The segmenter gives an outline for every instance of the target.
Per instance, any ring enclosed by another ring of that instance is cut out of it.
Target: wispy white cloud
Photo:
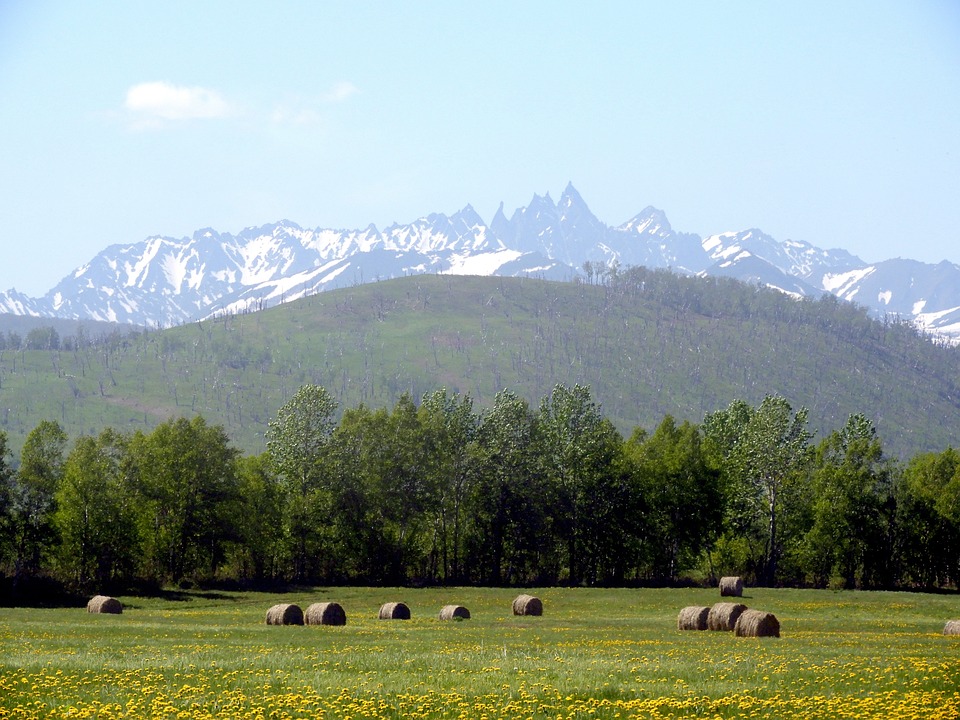
[[[139,122],[144,123],[198,119],[212,119],[226,117],[231,113],[231,105],[217,92],[206,88],[178,86],[167,82],[147,82],[132,86],[127,90],[124,108]]]
[[[158,81],[139,83],[128,88],[123,107],[127,120],[133,129],[158,129],[179,121],[216,119],[239,115],[237,108],[216,90],[197,86],[182,86],[167,82]],[[254,111],[251,117],[267,119],[272,126],[316,126],[322,124],[327,116],[323,107],[341,103],[361,91],[350,81],[342,81],[334,84],[324,93],[307,98],[295,97],[278,105],[266,116]]]
[[[286,99],[283,103],[276,106],[270,115],[271,122],[275,125],[300,126],[315,126],[323,123],[327,118],[330,111],[325,106],[341,103],[361,91],[352,83],[345,81],[334,84],[325,93],[306,97],[300,96]]]
[[[303,126],[316,124],[322,121],[323,116],[317,111],[312,109],[286,106],[279,106],[271,113],[270,118],[272,123],[281,125],[285,124]]]
[[[354,95],[360,92],[358,88],[352,83],[348,81],[342,81],[335,84],[324,96],[324,100],[328,102],[341,102]]]

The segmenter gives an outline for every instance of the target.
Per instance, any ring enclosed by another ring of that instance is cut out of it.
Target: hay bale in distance
[[[960,620],[953,620],[947,622],[944,628],[943,633],[945,635],[960,635]]]
[[[304,625],[303,611],[297,604],[278,604],[270,607],[266,614],[266,624],[271,625]]]
[[[304,615],[304,620],[307,625],[324,625],[341,626],[346,624],[346,615],[344,609],[339,603],[333,602],[325,602],[323,603],[314,603],[309,605]]]
[[[711,607],[707,618],[708,629],[714,631],[732,631],[739,617],[747,608],[745,605],[737,603],[717,603]]]
[[[780,637],[780,623],[772,613],[748,609],[739,615],[734,628],[734,635],[740,637]]]
[[[108,596],[96,595],[88,601],[87,610],[90,613],[105,614],[122,614],[122,606],[120,602],[114,598]]]
[[[440,610],[439,617],[440,620],[459,620],[470,619],[470,613],[468,609],[459,605],[446,605]]]
[[[743,583],[741,577],[737,576],[729,576],[720,578],[719,588],[721,597],[741,597],[743,593]]]
[[[709,607],[701,606],[690,606],[682,609],[679,614],[677,620],[677,630],[707,630],[708,624]]]
[[[379,611],[379,620],[388,619],[409,620],[411,616],[408,606],[401,602],[389,602],[383,604]]]
[[[520,594],[513,602],[512,607],[514,615],[523,616],[541,616],[543,612],[543,608],[542,601],[537,597],[526,594]]]

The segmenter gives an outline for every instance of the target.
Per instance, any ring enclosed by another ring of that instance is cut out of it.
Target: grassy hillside
[[[145,331],[66,351],[6,350],[0,352],[0,423],[17,452],[26,433],[44,418],[59,421],[72,436],[110,426],[126,430],[148,428],[171,416],[200,414],[224,427],[244,451],[260,452],[264,430],[280,406],[304,383],[322,384],[345,405],[389,406],[404,391],[416,397],[439,387],[470,394],[481,407],[491,402],[498,389],[509,388],[537,403],[557,382],[589,384],[610,419],[626,434],[638,425],[650,429],[667,414],[694,421],[740,397],[756,404],[766,393],[782,393],[795,407],[808,406],[814,431],[837,429],[851,412],[862,411],[875,421],[889,450],[905,455],[944,448],[960,438],[960,352],[934,345],[906,326],[869,320],[863,311],[835,300],[795,301],[780,294],[727,280],[686,278],[636,268],[601,286],[525,279],[416,276],[325,293],[257,313],[222,318],[160,331]]]

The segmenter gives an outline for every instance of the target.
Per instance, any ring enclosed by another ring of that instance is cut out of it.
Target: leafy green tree
[[[12,549],[11,488],[13,473],[8,462],[10,453],[6,433],[0,429],[0,568],[3,568]]]
[[[752,408],[741,401],[734,401],[728,408],[708,415],[703,422],[704,430],[725,467],[727,502],[733,513],[731,520],[734,531],[748,533],[761,542],[762,550],[755,572],[760,583],[769,585],[775,582],[785,543],[781,528],[785,515],[796,509],[797,502],[804,494],[805,473],[811,457],[810,433],[807,429],[807,410],[803,407],[795,413],[788,402],[780,396],[766,396],[758,407]]]
[[[431,580],[436,576],[430,560],[435,541],[431,531],[431,518],[436,516],[439,493],[434,485],[428,468],[436,462],[431,457],[432,450],[423,431],[418,410],[408,395],[403,395],[391,412],[384,409],[373,411],[363,407],[347,411],[333,436],[331,465],[336,477],[330,521],[342,568],[350,565],[367,583],[403,583],[411,576]]]
[[[450,395],[443,389],[424,395],[419,410],[419,418],[424,436],[425,472],[435,501],[432,505],[433,539],[431,550],[432,574],[445,582],[462,580],[463,531],[466,523],[465,510],[468,490],[475,468],[472,448],[476,438],[479,420],[473,409],[473,400],[468,396],[457,394]]]
[[[898,525],[902,551],[909,579],[926,588],[942,587],[960,581],[960,452],[951,447],[942,452],[922,454],[912,458],[904,469],[903,480],[898,493]]]
[[[384,567],[388,569],[388,578],[394,581],[403,581],[411,573],[421,578],[429,573],[424,561],[428,553],[427,536],[429,529],[427,517],[436,501],[434,490],[427,482],[426,466],[428,458],[417,409],[409,395],[402,395],[390,414],[381,416],[381,435],[376,445],[367,455],[372,473],[369,477],[372,499],[382,516],[381,537]]]
[[[236,540],[230,551],[228,563],[235,579],[257,583],[274,580],[282,575],[284,552],[283,518],[284,500],[281,484],[274,471],[270,458],[265,454],[242,457],[237,460],[237,505],[235,525]]]
[[[161,423],[148,436],[137,432],[130,441],[132,467],[141,499],[144,523],[142,528],[148,572],[159,578],[176,582],[192,576],[213,577],[223,560],[229,543],[235,539],[237,487],[235,460],[237,455],[222,426],[209,426],[201,416],[189,420],[182,418]]]
[[[593,400],[588,387],[576,385],[571,389],[559,383],[541,404],[538,419],[541,428],[548,479],[553,488],[554,528],[565,550],[565,557],[570,583],[576,585],[584,581],[595,583],[611,575],[618,556],[617,546],[622,539],[622,522],[618,511],[623,505],[626,487],[624,479],[619,472],[617,462],[623,441],[611,423],[603,417],[599,406]]]
[[[87,436],[80,437],[66,458],[62,480],[56,492],[56,509],[55,521],[60,537],[60,565],[71,586],[87,591],[96,590],[106,591],[110,586],[133,580],[140,543],[133,510],[133,496],[125,475],[126,439],[108,428],[95,438]]]
[[[371,583],[377,582],[384,574],[385,560],[383,556],[383,516],[375,505],[372,455],[376,453],[387,422],[386,410],[374,412],[362,405],[345,411],[331,438],[329,467],[332,473],[332,506],[329,520],[331,525],[332,545],[331,555],[338,559],[337,568],[328,568],[329,575]]]
[[[64,459],[67,437],[60,425],[54,421],[42,421],[27,436],[21,454],[21,461],[12,490],[11,516],[15,560],[14,585],[27,576],[35,574],[40,570],[42,561],[47,549],[56,543],[56,531],[52,521],[55,508],[55,494],[63,474]]]
[[[291,399],[281,407],[275,420],[270,422],[266,436],[268,453],[277,469],[297,491],[304,492],[318,484],[323,475],[323,456],[335,426],[334,415],[337,409],[337,402],[324,387],[315,385],[303,385]]]
[[[840,574],[847,588],[854,588],[858,581],[865,586],[888,585],[893,581],[889,574],[893,552],[894,499],[893,494],[893,465],[884,456],[882,444],[871,421],[861,414],[850,415],[843,428],[829,435],[818,445],[812,476],[813,506],[813,522],[807,538],[811,569],[816,584],[823,587],[835,572]]]
[[[559,560],[548,541],[549,525],[546,508],[552,503],[544,480],[542,450],[536,418],[526,401],[514,393],[505,390],[497,393],[492,407],[481,416],[475,451],[478,472],[468,494],[470,523],[467,533],[467,572],[475,582],[493,585],[527,583],[543,579],[555,579],[559,573]]]
[[[692,566],[711,545],[716,538],[723,519],[723,504],[718,471],[710,465],[702,447],[700,430],[686,421],[678,427],[676,421],[668,414],[650,437],[636,432],[626,444],[626,452],[631,462],[636,484],[635,493],[645,501],[645,552],[653,577],[660,580],[675,580],[679,572]]]
[[[60,340],[59,335],[54,327],[38,327],[29,331],[26,340],[26,345],[27,349],[40,350],[56,350],[60,348]]]
[[[327,462],[331,436],[335,427],[334,415],[338,404],[325,388],[317,385],[303,385],[278,412],[276,419],[270,423],[266,435],[267,451],[282,482],[286,503],[285,520],[284,524],[292,560],[292,575],[296,581],[305,581],[317,568],[315,559],[322,555],[326,524],[331,501],[329,468]]]

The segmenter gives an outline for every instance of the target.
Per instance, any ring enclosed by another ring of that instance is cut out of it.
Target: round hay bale
[[[708,616],[710,611],[710,607],[700,606],[690,606],[682,609],[679,614],[677,620],[677,630],[706,630],[708,626]]]
[[[739,615],[734,627],[734,635],[740,637],[780,637],[780,624],[776,617],[771,613],[758,610],[748,610]]]
[[[386,619],[409,620],[411,616],[408,606],[401,602],[389,602],[382,605],[379,611],[379,619]]]
[[[514,615],[523,616],[541,616],[543,612],[543,605],[541,600],[537,597],[526,594],[520,594],[513,602],[512,607]]]
[[[960,635],[960,620],[953,620],[947,622],[944,628],[943,633],[945,635]]]
[[[120,602],[114,598],[108,596],[96,595],[88,601],[87,610],[89,613],[118,614],[122,614],[122,606]]]
[[[297,604],[277,604],[268,609],[266,616],[266,624],[271,625],[304,625],[303,611]]]
[[[741,577],[737,576],[729,576],[720,578],[719,588],[721,597],[741,597],[743,593],[743,583]]]
[[[739,617],[747,608],[745,605],[737,603],[718,603],[712,606],[708,614],[707,624],[709,630],[716,631],[732,631]]]
[[[314,603],[309,605],[304,615],[304,620],[307,625],[324,625],[341,626],[346,624],[346,615],[344,610],[340,604],[335,602],[325,602],[323,603]]]
[[[446,605],[440,610],[439,617],[440,620],[459,620],[470,619],[470,613],[468,609],[462,606],[456,605]]]

